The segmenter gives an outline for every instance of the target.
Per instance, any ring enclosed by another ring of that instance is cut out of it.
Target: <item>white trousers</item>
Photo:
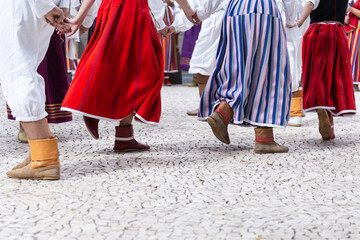
[[[201,74],[206,76],[210,76],[213,72],[216,60],[216,55],[219,43],[221,32],[222,25],[224,20],[226,9],[215,12],[207,19],[203,21],[199,35],[198,39],[196,43],[190,63],[189,74]]]
[[[0,10],[0,43],[0,80],[5,99],[12,111],[13,116],[19,121],[29,122],[41,120],[47,116],[45,109],[45,83],[43,78],[37,73],[37,69],[44,57],[48,48],[51,36],[54,32],[54,28],[47,24],[44,17],[39,20],[36,16],[30,5],[28,0],[12,0],[8,1],[3,1]]]

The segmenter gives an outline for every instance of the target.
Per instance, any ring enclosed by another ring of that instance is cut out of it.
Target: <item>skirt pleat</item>
[[[204,120],[210,115],[221,101],[227,101],[234,111],[233,124],[251,124],[256,126],[285,127],[288,121],[291,97],[291,85],[290,68],[288,61],[285,33],[275,1],[269,0],[260,1],[240,0],[232,0],[228,8],[223,25],[217,57],[216,67],[206,87],[201,100],[199,119]]]
[[[344,27],[336,24],[312,24],[309,28],[304,37],[303,48],[303,73],[302,77],[303,83],[303,106],[305,111],[310,111],[318,109],[327,109],[335,115],[339,115],[355,113],[356,109],[351,68],[350,55],[347,38],[345,34]]]
[[[147,0],[103,0],[99,10],[96,28],[80,62],[72,83],[63,103],[63,108],[68,110],[99,119],[121,120],[130,114],[136,112],[136,117],[147,123],[159,123],[161,111],[161,98],[160,94],[163,80],[163,67],[161,47],[149,10]]]

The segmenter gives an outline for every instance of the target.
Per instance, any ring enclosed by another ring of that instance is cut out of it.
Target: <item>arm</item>
[[[305,21],[310,15],[311,13],[315,8],[315,6],[313,2],[309,1],[305,4],[305,6],[304,7],[300,18],[297,22],[298,27],[301,27]]]
[[[355,15],[356,17],[360,18],[360,10],[357,9],[353,7],[349,7],[348,11]]]
[[[94,21],[97,16],[98,11],[99,7],[97,3],[96,3],[92,5],[85,18],[82,24],[83,27],[89,29],[92,25]]]
[[[59,9],[60,8],[63,10],[65,17],[69,17],[70,11],[70,1],[68,0],[61,0],[59,5]]]
[[[70,20],[68,19],[66,19],[66,23],[71,29],[72,30],[67,32],[70,32],[68,36],[69,37],[76,33],[78,29],[79,29],[88,13],[93,4],[94,4],[95,0],[84,0],[82,3],[82,4],[78,13],[75,18]]]
[[[192,9],[187,0],[176,0],[176,1],[180,6],[184,12],[189,21],[196,25],[200,24],[200,20],[197,17],[196,12]]]

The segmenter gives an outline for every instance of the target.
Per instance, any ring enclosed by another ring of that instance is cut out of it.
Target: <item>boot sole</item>
[[[279,151],[262,150],[254,150],[255,153],[260,154],[269,154],[273,153],[271,154],[280,153],[288,153],[289,150]]]
[[[213,117],[209,116],[207,119],[207,121],[211,128],[213,132],[213,133],[217,139],[226,144],[230,144],[230,141],[226,138],[228,137],[224,136],[223,132],[217,121]]]
[[[124,152],[122,153],[126,152],[124,153],[129,152],[141,152],[150,151],[150,149],[131,149],[119,150],[115,150],[114,148],[114,151],[119,153]]]
[[[43,177],[27,177],[23,178],[19,177],[12,177],[13,179],[17,179],[22,180],[20,179],[29,180],[52,180],[52,181],[56,180],[60,180],[60,177],[54,176],[56,177],[52,177],[47,176]]]
[[[317,112],[319,121],[319,131],[322,136],[322,139],[325,140],[329,140],[331,139],[332,131],[330,121],[326,112],[327,111],[323,109],[319,109]]]
[[[288,124],[288,126],[295,127],[300,127],[304,125],[300,124]]]

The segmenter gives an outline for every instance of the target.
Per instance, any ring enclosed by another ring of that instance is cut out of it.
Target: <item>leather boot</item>
[[[258,127],[260,128],[255,128],[255,138],[256,136],[254,151],[259,154],[274,153],[287,153],[289,149],[287,148],[289,147],[282,146],[278,144],[274,141],[273,133],[273,129],[271,128],[262,128]]]
[[[16,166],[11,170],[13,170],[25,167],[27,165],[31,162],[31,153],[29,153],[25,160]]]
[[[219,104],[219,105],[213,114],[210,115],[207,119],[208,124],[209,124],[212,129],[214,135],[222,142],[226,144],[230,144],[230,141],[228,132],[227,128],[229,123],[233,117],[233,111],[229,104],[224,101]]]
[[[27,165],[31,162],[31,153],[29,153],[28,157],[22,162],[16,166],[11,170],[13,170],[25,167]],[[53,138],[53,135],[51,131],[47,120],[46,121],[47,127],[50,139],[51,138]],[[26,143],[28,143],[28,140],[25,132],[22,127],[21,123],[20,122],[20,126],[23,131],[24,131],[26,138]]]
[[[198,85],[200,98],[201,98],[207,83],[209,79],[209,76],[201,75],[202,74],[197,74]]]
[[[199,111],[199,108],[198,108],[194,110],[187,111],[187,115],[192,116],[197,116]]]
[[[99,121],[98,119],[93,118],[85,116],[83,116],[83,119],[87,128],[87,129],[91,135],[94,139],[99,139],[98,127]]]
[[[7,176],[11,178],[23,179],[44,180],[56,180],[60,179],[60,166],[59,162],[58,139],[56,138],[49,138],[51,139],[35,140],[29,140],[29,144],[31,153],[31,162],[24,167],[20,168],[7,172]]]
[[[330,140],[335,138],[333,118],[330,112],[324,109],[318,109],[317,111],[319,122],[319,131],[321,135],[323,140]]]
[[[18,135],[18,141],[24,143],[28,143],[28,141],[26,133],[23,128],[21,124],[20,123],[20,127]]]
[[[134,137],[133,130],[133,126],[131,125],[127,125],[129,126],[120,126],[116,127],[115,143],[114,147],[114,151],[119,152],[141,151],[146,151],[150,149],[149,145],[142,144],[136,141]]]

